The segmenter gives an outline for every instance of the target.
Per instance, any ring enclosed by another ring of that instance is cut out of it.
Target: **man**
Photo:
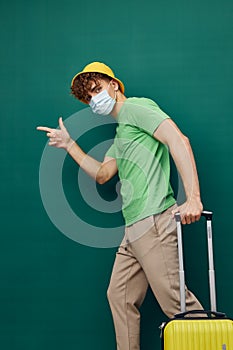
[[[72,140],[61,119],[59,119],[60,130],[46,127],[38,127],[38,130],[46,131],[49,138],[49,145],[60,148],[64,148],[77,163],[94,179],[99,183],[103,184],[114,176],[117,172],[121,181],[122,209],[126,225],[124,238],[117,252],[110,283],[107,293],[114,321],[118,350],[140,350],[140,315],[139,308],[143,301],[149,284],[162,309],[167,316],[171,317],[180,310],[179,299],[179,285],[176,224],[174,218],[175,212],[180,211],[183,224],[189,224],[199,220],[203,207],[201,201],[198,177],[193,154],[188,138],[184,136],[176,125],[158,106],[154,101],[146,98],[127,98],[124,94],[124,84],[114,74],[111,68],[100,62],[94,62],[89,64],[73,78],[71,85],[72,94],[78,99],[91,107],[94,113],[102,115],[110,115],[118,121],[114,143],[107,152],[103,162],[99,162],[89,156]],[[174,198],[170,182],[169,151],[173,158],[182,179],[186,195],[186,202],[178,207]],[[194,295],[186,287],[186,302],[187,310],[203,308]]]

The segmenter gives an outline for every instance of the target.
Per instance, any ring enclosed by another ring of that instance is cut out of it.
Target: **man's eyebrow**
[[[100,83],[98,83],[94,85],[90,90],[90,92],[93,92],[94,91],[96,87],[100,86]]]

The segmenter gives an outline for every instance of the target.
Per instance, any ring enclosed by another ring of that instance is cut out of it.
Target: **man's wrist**
[[[201,197],[200,193],[193,193],[191,194],[186,196],[188,202],[191,201],[200,201],[201,203]]]
[[[194,196],[187,198],[187,202],[200,202],[201,204],[201,198],[199,197],[192,197]]]
[[[67,152],[68,154],[69,152],[70,151],[72,147],[75,142],[74,140],[70,138],[65,147],[65,149]]]

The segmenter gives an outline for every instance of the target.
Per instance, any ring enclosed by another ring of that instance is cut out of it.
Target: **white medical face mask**
[[[112,98],[108,93],[107,89],[104,90],[95,96],[92,97],[89,105],[94,113],[105,116],[106,115],[110,114],[113,109],[116,102],[116,90],[115,93],[115,98]]]

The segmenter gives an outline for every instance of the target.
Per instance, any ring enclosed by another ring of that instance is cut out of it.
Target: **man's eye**
[[[99,87],[95,89],[96,94],[97,93],[101,91],[101,87]]]

